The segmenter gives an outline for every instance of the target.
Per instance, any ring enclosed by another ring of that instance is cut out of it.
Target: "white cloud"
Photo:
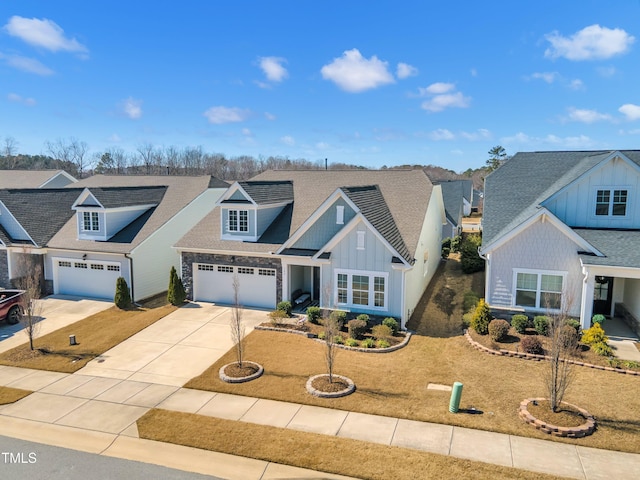
[[[324,142],[319,142],[315,144],[315,147],[319,150],[326,150],[330,148],[330,146],[328,143]]]
[[[451,140],[455,139],[455,135],[450,130],[446,129],[436,129],[428,134],[428,137],[432,140],[436,141],[447,140]]]
[[[584,90],[585,88],[583,81],[579,79],[574,79],[569,82],[568,87],[573,90]]]
[[[142,100],[135,99],[131,97],[129,97],[120,103],[120,106],[122,113],[131,119],[135,120],[141,118],[143,113],[142,108]]]
[[[425,88],[418,88],[420,96],[434,95],[443,94],[455,90],[455,86],[453,83],[437,82],[432,84]]]
[[[272,121],[276,120],[276,116],[268,112],[265,112],[264,115],[267,120]]]
[[[470,71],[471,76],[473,77],[477,77],[478,73],[476,68],[472,68]]]
[[[26,18],[18,16],[12,16],[4,27],[4,30],[10,35],[16,37],[33,46],[44,48],[53,52],[62,51],[73,52],[83,54],[88,53],[88,49],[74,38],[67,38],[64,34],[64,30],[53,21],[48,19]]]
[[[400,62],[397,66],[396,74],[399,79],[404,79],[409,77],[418,75],[418,69],[415,67],[406,63]]]
[[[627,120],[631,120],[632,121],[640,119],[640,106],[633,104],[624,104],[617,110],[621,113],[626,116]]]
[[[114,133],[108,139],[109,142],[117,143],[121,142],[122,139],[121,138],[118,134]]]
[[[558,72],[536,72],[532,74],[531,74],[530,78],[535,79],[540,79],[544,81],[549,84],[553,84],[552,83],[559,78],[559,76]]]
[[[470,101],[470,97],[466,97],[460,92],[456,92],[456,93],[437,95],[430,99],[422,103],[421,107],[426,110],[433,112],[438,112],[448,108],[468,108]]]
[[[561,57],[575,61],[586,60],[607,59],[627,52],[635,38],[623,30],[618,28],[612,29],[595,24],[584,28],[569,37],[565,37],[555,30],[544,37],[552,45],[545,52],[544,56],[553,59]]]
[[[491,138],[491,132],[487,129],[479,129],[474,132],[461,132],[460,135],[463,138],[470,141],[475,141],[487,139]]]
[[[597,71],[602,77],[609,78],[615,75],[617,72],[616,68],[612,66],[607,66],[609,67],[599,67],[598,66]]]
[[[454,149],[453,151],[452,149],[450,153],[459,156],[464,154],[464,152],[462,150],[458,149]]]
[[[551,134],[544,137],[533,137],[521,132],[519,132],[513,136],[505,137],[500,140],[503,145],[551,145],[556,147],[578,149],[585,149],[593,146],[595,142],[589,137],[584,135],[569,137],[561,137]]]
[[[268,57],[263,57],[259,58],[259,63],[260,67],[269,81],[274,82],[280,82],[288,77],[288,72],[286,68],[282,64],[287,62],[285,58],[270,56]]]
[[[203,113],[210,123],[215,124],[221,124],[241,122],[247,119],[250,114],[249,110],[242,109],[235,107],[214,106],[210,108]]]
[[[282,143],[286,145],[291,146],[295,145],[295,139],[291,136],[287,135],[280,138],[281,143]]]
[[[569,113],[568,118],[571,122],[572,121],[580,122],[590,124],[599,121],[609,121],[613,118],[608,114],[604,114],[600,113],[595,110],[583,109],[579,109],[572,107],[568,109]]]
[[[47,67],[37,60],[19,55],[7,55],[0,53],[0,60],[4,60],[6,64],[12,67],[25,72],[45,76],[53,75],[54,71]]]
[[[324,79],[332,81],[342,89],[351,93],[356,93],[376,88],[390,83],[394,83],[394,79],[388,68],[388,62],[379,60],[375,55],[368,59],[364,58],[356,48],[344,52],[342,57],[336,58],[330,63],[321,67],[321,74]]]
[[[243,128],[241,131],[242,135],[246,137],[253,137],[253,132],[248,128]]]
[[[34,98],[28,97],[26,98],[19,95],[15,93],[10,93],[7,95],[7,99],[12,102],[19,103],[20,103],[27,106],[35,106],[37,102]]]

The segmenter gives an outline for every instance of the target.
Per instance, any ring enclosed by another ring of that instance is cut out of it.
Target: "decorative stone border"
[[[242,362],[254,365],[258,367],[258,371],[251,375],[243,377],[232,377],[228,376],[224,373],[227,366],[236,364],[237,362],[230,363],[225,365],[220,368],[219,373],[219,378],[224,381],[228,383],[242,383],[250,381],[255,379],[261,376],[264,372],[264,368],[259,364],[255,362],[247,361]]]
[[[257,325],[253,328],[256,330],[275,331],[280,332],[291,333],[300,335],[304,336],[308,338],[315,338],[315,334],[298,330],[281,327],[277,327]]]
[[[540,420],[532,416],[527,409],[529,403],[536,401],[545,401],[545,398],[532,398],[523,400],[520,404],[518,413],[521,419],[527,423],[532,425],[537,429],[545,433],[559,437],[574,438],[581,438],[593,434],[596,429],[596,422],[594,417],[585,410],[566,402],[560,402],[563,404],[578,410],[581,415],[586,419],[585,423],[576,427],[559,427]]]
[[[340,391],[334,392],[325,392],[315,389],[312,385],[313,381],[318,378],[323,377],[328,377],[328,374],[319,374],[309,378],[306,383],[306,390],[312,395],[321,398],[338,398],[346,396],[354,392],[356,387],[353,381],[347,377],[340,375],[333,374],[332,376],[340,379],[344,381],[348,384],[347,388]]]
[[[550,360],[550,357],[543,355],[524,353],[526,352],[516,352],[503,349],[497,350],[491,349],[482,345],[477,342],[470,336],[469,332],[465,329],[464,334],[469,343],[475,348],[479,350],[492,355],[510,357],[539,361],[546,360]],[[568,360],[569,363],[594,369],[608,371],[635,376],[640,376],[640,371],[631,370],[627,370],[619,368],[609,367],[582,362],[574,360]]]

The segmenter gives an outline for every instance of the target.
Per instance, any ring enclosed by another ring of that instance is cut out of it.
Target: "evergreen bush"
[[[129,288],[127,283],[124,277],[118,277],[116,283],[116,288],[114,298],[114,302],[117,307],[121,309],[125,309],[131,306],[131,298]]]

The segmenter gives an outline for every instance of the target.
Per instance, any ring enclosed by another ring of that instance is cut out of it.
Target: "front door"
[[[593,313],[596,314],[610,315],[611,313],[612,300],[613,282],[613,277],[595,276]]]

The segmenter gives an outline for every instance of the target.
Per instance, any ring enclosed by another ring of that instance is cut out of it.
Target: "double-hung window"
[[[626,216],[628,198],[628,190],[624,189],[598,189],[596,193],[596,201],[595,216]]]
[[[248,210],[228,210],[228,230],[232,232],[248,232]]]
[[[515,271],[515,297],[514,301],[516,306],[526,307],[538,309],[546,309],[557,310],[562,308],[562,293],[564,281],[564,275],[552,272]]]
[[[82,231],[100,231],[99,223],[99,219],[98,212],[83,212]]]
[[[336,273],[336,297],[338,305],[349,306],[356,306],[380,309],[387,309],[387,292],[388,274],[379,272],[354,272],[342,270]]]

